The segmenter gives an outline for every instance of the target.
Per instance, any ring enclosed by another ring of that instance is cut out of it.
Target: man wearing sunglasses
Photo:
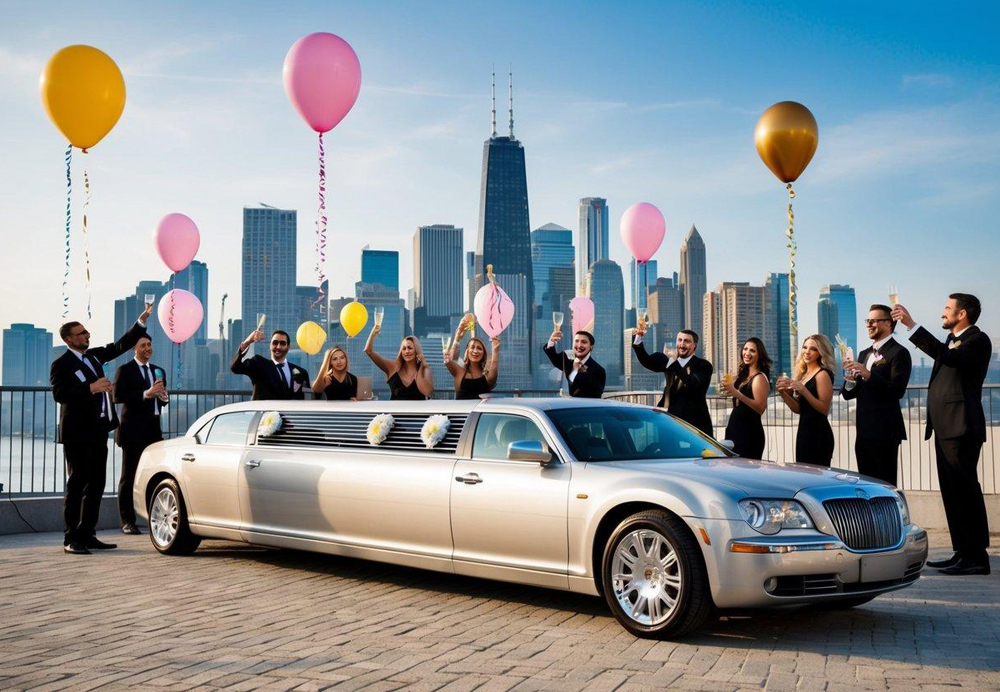
[[[857,399],[856,426],[857,434],[855,449],[859,471],[863,474],[897,485],[897,466],[898,450],[902,440],[906,438],[906,430],[899,401],[905,396],[911,372],[912,360],[909,351],[892,337],[896,323],[891,317],[891,307],[875,303],[870,308],[868,318],[865,322],[868,336],[873,342],[871,346],[861,351],[857,360],[845,363],[845,382],[841,393],[845,400]]]
[[[253,384],[252,400],[276,400],[303,399],[310,382],[307,370],[287,361],[286,357],[290,346],[290,336],[282,330],[276,330],[271,334],[270,349],[270,359],[257,355],[244,360],[245,355],[252,344],[264,339],[264,332],[255,329],[241,344],[231,364],[231,372],[248,376]]]
[[[108,433],[118,427],[119,421],[112,398],[113,386],[104,373],[103,364],[113,360],[132,348],[146,333],[146,321],[152,312],[152,304],[148,304],[135,325],[117,341],[100,347],[90,348],[90,332],[79,322],[67,322],[60,327],[60,335],[68,350],[51,364],[50,377],[54,399],[60,405],[58,435],[63,446],[67,472],[64,501],[64,552],[72,554],[89,554],[92,549],[113,549],[117,545],[97,540],[95,532],[105,485],[108,448]]]

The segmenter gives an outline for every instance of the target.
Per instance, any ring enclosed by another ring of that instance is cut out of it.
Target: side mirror
[[[730,440],[722,440],[719,444],[723,447],[730,451],[734,451],[735,445],[734,441]]]
[[[514,461],[524,461],[535,462],[545,465],[552,463],[552,455],[547,445],[544,441],[533,440],[514,441],[508,445],[507,454],[507,459]]]

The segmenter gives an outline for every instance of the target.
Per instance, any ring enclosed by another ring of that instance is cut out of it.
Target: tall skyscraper
[[[476,290],[475,278],[476,268],[476,254],[474,250],[468,250],[465,255],[466,300],[466,311],[472,312],[474,308],[474,298]]]
[[[702,238],[693,224],[687,236],[682,244],[680,254],[680,286],[684,293],[685,307],[685,327],[699,333],[703,330],[702,318],[703,312],[703,297],[707,289],[706,248]]]
[[[263,204],[258,207],[245,207],[243,211],[242,268],[242,323],[247,330],[257,326],[257,316],[262,313],[267,316],[266,329],[282,329],[293,333],[297,325],[290,324],[296,319],[296,232],[297,218],[295,210],[284,210]]]
[[[700,335],[699,345],[702,357],[713,364],[715,377],[718,378],[723,362],[723,351],[721,303],[720,294],[710,290],[703,295],[703,331]]]
[[[587,197],[579,200],[579,229],[576,247],[576,262],[578,286],[582,288],[586,283],[591,265],[598,260],[609,258],[609,225],[607,199],[598,197]]]
[[[654,285],[647,294],[649,318],[652,323],[658,326],[658,331],[663,343],[670,343],[674,341],[678,332],[684,328],[683,316],[684,312],[684,295],[674,279],[662,277],[656,279]]]
[[[391,290],[399,291],[399,252],[394,250],[373,250],[366,246],[362,251],[362,261],[361,282],[368,284],[381,284]]]
[[[788,273],[770,273],[766,279],[765,286],[767,290],[766,323],[764,342],[773,363],[772,374],[792,373],[793,355],[797,353],[798,347],[791,342],[788,301],[789,277]]]
[[[572,267],[574,256],[572,233],[570,230],[550,222],[531,232],[531,252],[533,267],[534,293],[536,306],[536,313],[539,318],[549,319],[552,310],[561,310],[562,302],[554,302],[551,287],[552,275],[550,271],[554,268],[567,268]]]
[[[605,369],[607,374],[606,387],[621,387],[624,368],[623,355],[624,309],[624,287],[623,274],[619,265],[611,260],[602,259],[593,263],[588,275],[587,294],[594,303],[595,313],[594,334],[596,342],[594,349],[594,356]]]
[[[414,302],[411,308],[417,313],[429,317],[448,317],[463,313],[462,265],[463,245],[463,229],[450,225],[439,225],[420,226],[413,236],[414,286]]]
[[[836,348],[835,336],[839,333],[857,357],[858,353],[857,340],[858,320],[855,293],[853,287],[846,285],[831,284],[820,288],[818,308],[819,332],[826,336]]]
[[[657,277],[657,260],[651,260],[640,264],[633,257],[630,261],[630,288],[632,295],[632,307],[637,310],[647,308],[647,293],[656,285]]]
[[[2,382],[4,386],[47,386],[49,382],[49,372],[52,359],[53,333],[29,323],[14,323],[8,328],[3,330],[3,365]]]
[[[484,143],[476,263],[476,291],[487,282],[486,267],[492,265],[495,279],[517,306],[513,320],[503,334],[504,358],[497,387],[501,389],[528,388],[531,383],[531,361],[534,303],[528,200],[524,148],[513,134],[512,85],[511,81],[509,136],[496,135],[495,100],[492,134]]]
[[[750,286],[748,282],[726,282],[719,285],[716,292],[707,294],[703,300],[703,313],[705,322],[705,357],[714,363],[716,377],[727,372],[735,373],[740,361],[742,346],[749,337],[763,338],[766,326],[767,287]]]
[[[193,336],[194,339],[204,341],[208,336],[208,322],[207,317],[209,306],[209,294],[208,290],[209,276],[207,265],[203,262],[193,259],[190,264],[182,270],[173,274],[169,281],[169,289],[175,288],[185,290],[195,295],[201,303],[205,312],[205,316],[200,326]]]

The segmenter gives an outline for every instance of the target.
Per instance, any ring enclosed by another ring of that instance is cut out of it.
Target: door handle
[[[190,453],[186,453],[181,457],[183,461],[186,461],[191,462],[195,461],[195,456]]]
[[[245,466],[249,468],[254,468],[259,467],[261,462],[258,460],[252,459],[245,462]]]
[[[483,479],[480,478],[478,474],[474,473],[470,473],[464,476],[456,476],[455,479],[456,481],[471,485],[476,484],[482,483]]]

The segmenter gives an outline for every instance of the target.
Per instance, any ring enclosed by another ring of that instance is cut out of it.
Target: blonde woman
[[[800,417],[796,440],[795,461],[830,467],[834,446],[834,437],[828,417],[831,409],[833,394],[833,369],[835,361],[831,344],[824,335],[815,334],[805,339],[791,379],[783,376],[776,382],[776,388],[787,406]]]
[[[358,378],[348,371],[349,364],[347,355],[343,348],[336,346],[331,348],[326,352],[322,365],[316,378],[312,384],[312,390],[318,399],[324,394],[327,400],[344,400],[357,401]]]
[[[481,394],[489,393],[497,383],[500,340],[495,337],[491,339],[492,350],[488,364],[486,360],[486,346],[482,340],[474,336],[470,340],[466,348],[462,365],[458,361],[458,350],[463,333],[469,329],[474,316],[468,312],[458,326],[449,349],[445,352],[444,361],[449,373],[453,376],[455,383],[456,400],[479,399]]]
[[[374,342],[380,332],[380,326],[376,325],[371,331],[365,346],[364,351],[371,359],[386,375],[391,394],[390,400],[426,400],[433,392],[433,376],[417,338],[408,335],[402,340],[396,357],[393,361],[383,357],[374,350]]]

